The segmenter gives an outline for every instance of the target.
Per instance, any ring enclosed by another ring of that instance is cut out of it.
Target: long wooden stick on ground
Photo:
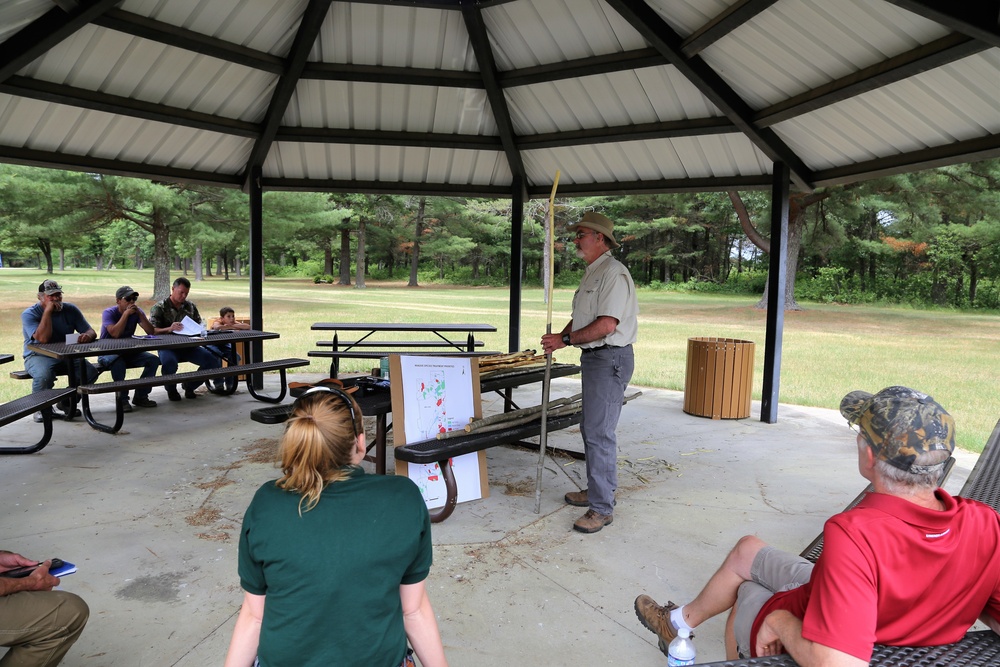
[[[541,429],[539,443],[539,455],[536,474],[535,513],[540,514],[542,474],[547,446],[547,427],[548,405],[551,377],[552,353],[546,353],[546,363],[543,381],[541,405],[542,405],[541,422]],[[546,290],[547,314],[546,334],[552,334],[552,314],[554,255],[554,202],[561,172],[557,169],[549,199],[549,216],[548,232],[546,236],[546,243],[548,250],[548,277]]]

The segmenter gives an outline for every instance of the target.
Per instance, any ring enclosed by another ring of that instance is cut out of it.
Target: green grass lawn
[[[842,396],[853,389],[874,391],[891,384],[904,384],[933,395],[956,417],[960,446],[978,452],[1000,416],[1000,395],[995,376],[1000,358],[1000,317],[994,314],[915,310],[903,307],[876,307],[805,304],[806,311],[786,313],[780,391],[780,402],[836,409]],[[481,322],[496,325],[498,332],[481,336],[486,349],[506,351],[508,340],[509,291],[496,288],[429,287],[407,288],[404,283],[369,283],[366,289],[314,284],[306,279],[266,279],[264,286],[264,329],[281,333],[281,339],[265,342],[265,358],[304,357],[326,333],[310,331],[310,324],[320,321],[425,322]],[[753,398],[760,399],[766,314],[753,308],[757,298],[688,294],[642,290],[634,385],[684,390],[687,338],[707,336],[737,338],[756,342]],[[141,292],[139,304],[149,312],[153,272],[72,270],[55,274],[65,291],[65,299],[78,305],[97,330],[102,309],[113,304],[115,288],[126,283]],[[48,276],[39,270],[0,269],[0,352],[22,354],[21,311],[34,302],[38,284]],[[240,317],[249,314],[248,280],[212,278],[194,283],[190,296],[205,317],[217,315],[220,306],[232,306]],[[523,292],[521,348],[536,347],[545,327],[546,308],[540,288]],[[553,330],[560,330],[569,318],[572,290],[556,290],[553,305]],[[30,392],[29,383],[9,379],[5,371],[0,380],[0,399],[9,400]],[[377,365],[373,360],[345,361],[341,370],[359,370]],[[557,353],[557,361],[577,362],[579,354],[571,351]],[[326,373],[330,363],[318,359],[307,370]],[[17,360],[2,370],[22,367]]]

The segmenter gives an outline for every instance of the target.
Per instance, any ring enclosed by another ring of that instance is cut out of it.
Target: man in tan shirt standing
[[[577,255],[589,265],[573,298],[572,319],[560,332],[544,335],[540,343],[547,354],[570,345],[581,347],[582,413],[581,432],[585,447],[588,488],[582,491],[566,493],[565,499],[568,504],[588,508],[587,512],[574,523],[574,529],[586,533],[593,533],[612,523],[617,483],[617,446],[616,431],[626,388],[634,370],[633,344],[636,340],[638,307],[634,283],[627,268],[611,255],[611,250],[620,246],[613,236],[613,222],[601,214],[589,212],[568,229],[576,232]]]

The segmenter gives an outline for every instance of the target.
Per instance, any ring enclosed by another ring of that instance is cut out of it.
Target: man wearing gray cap
[[[132,338],[138,326],[148,335],[154,334],[154,328],[147,316],[137,304],[139,293],[128,286],[121,286],[116,292],[116,305],[105,309],[102,314],[101,338]],[[142,368],[141,378],[154,377],[160,364],[159,356],[148,352],[133,352],[99,356],[98,361],[100,366],[109,370],[114,381],[124,381],[127,368]],[[152,388],[136,388],[132,403],[138,407],[155,408],[157,404],[148,398]],[[131,412],[132,408],[128,399],[128,392],[122,392],[120,398],[124,412]]]
[[[616,431],[626,388],[634,370],[633,344],[636,340],[638,307],[635,286],[627,268],[611,255],[611,250],[620,247],[613,234],[613,221],[596,212],[586,212],[579,222],[568,226],[575,235],[576,255],[588,263],[582,281],[573,298],[572,319],[560,332],[543,335],[541,343],[546,355],[571,344],[581,348],[582,412],[581,432],[585,448],[588,489],[567,493],[564,499],[569,505],[589,508],[574,524],[574,530],[591,534],[612,523],[617,483],[617,446]]]
[[[28,348],[28,344],[64,343],[67,334],[80,333],[78,343],[88,343],[96,339],[96,334],[78,307],[70,303],[62,302],[63,290],[55,280],[47,279],[39,285],[37,295],[38,302],[22,312],[23,353],[25,370],[32,376],[32,392],[54,388],[56,374],[66,373],[68,369],[65,361],[35,353]],[[80,379],[82,383],[92,383],[100,373],[90,361],[81,360],[87,377]],[[53,408],[55,417],[66,417],[72,403],[67,400],[59,404],[59,409]],[[37,422],[43,421],[41,413],[36,413],[33,418]]]
[[[726,646],[728,658],[775,655],[786,652],[802,667],[821,664],[849,667],[868,665],[875,643],[896,646],[927,646],[958,642],[978,619],[1000,634],[1000,515],[989,505],[947,494],[937,483],[954,446],[954,419],[928,395],[897,385],[873,394],[861,391],[850,392],[841,402],[841,413],[859,432],[856,439],[859,472],[874,487],[856,507],[834,516],[825,523],[823,552],[815,563],[775,549],[754,536],[743,537],[697,597],[685,606],[659,605],[643,594],[634,603],[640,622],[659,637],[662,652],[680,628],[692,629],[707,619],[731,609],[726,628]]]

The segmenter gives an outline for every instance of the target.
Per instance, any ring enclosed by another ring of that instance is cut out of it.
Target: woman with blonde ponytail
[[[448,667],[435,617],[424,585],[433,559],[429,515],[418,488],[406,477],[366,475],[360,465],[366,451],[361,411],[349,395],[334,387],[317,387],[304,393],[295,403],[279,447],[282,477],[259,488],[245,514],[240,537],[238,567],[244,598],[226,658],[225,667],[330,666],[413,667],[411,652],[415,651],[423,667]]]

